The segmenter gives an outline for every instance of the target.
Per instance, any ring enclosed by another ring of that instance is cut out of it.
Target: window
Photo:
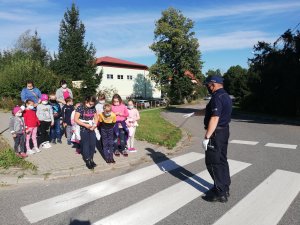
[[[107,79],[113,79],[113,74],[107,74]]]
[[[118,74],[117,79],[123,79],[123,75],[119,75]]]
[[[127,79],[130,80],[132,80],[132,75],[127,75]]]

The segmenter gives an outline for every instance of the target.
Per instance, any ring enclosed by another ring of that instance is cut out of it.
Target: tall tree
[[[96,51],[93,45],[94,44],[84,43],[85,33],[85,27],[79,17],[79,10],[73,2],[71,9],[67,9],[62,20],[60,25],[59,38],[59,47],[58,54],[54,56],[54,60],[52,63],[52,68],[59,76],[73,80],[82,80],[83,82],[81,92],[83,96],[95,94],[98,87],[101,81],[101,75],[95,75],[95,55]]]
[[[228,92],[230,94],[235,96],[236,100],[238,102],[242,99],[248,94],[249,94],[249,89],[247,85],[247,78],[248,80],[247,73],[247,69],[242,68],[242,67],[238,65],[236,66],[231,66],[224,75],[224,87]]]
[[[211,69],[209,69],[206,73],[206,77],[209,77],[214,75],[221,76],[222,76],[222,74],[220,70],[220,69],[215,70]]]
[[[193,93],[194,87],[190,79],[186,76],[184,74],[187,70],[194,74],[198,79],[202,80],[201,67],[202,69],[201,54],[198,49],[199,47],[198,39],[194,37],[195,34],[192,30],[194,25],[193,21],[187,18],[179,10],[172,8],[172,7],[162,12],[162,16],[156,23],[156,27],[154,33],[154,42],[149,48],[154,51],[157,57],[157,61],[150,69],[151,74],[155,76],[160,85],[169,86],[168,88],[163,88],[167,91],[172,102],[181,103]]]
[[[250,63],[248,85],[251,92],[247,97],[243,103],[243,107],[261,111],[267,113],[293,116],[300,115],[300,89],[298,84],[300,83],[300,32],[296,31],[294,35],[289,29],[273,45],[265,42],[259,42],[254,47],[255,54],[253,58],[249,60]]]
[[[36,30],[35,29],[34,35],[31,34],[31,30],[28,30],[24,32],[24,33],[20,35],[16,43],[15,44],[15,49],[13,50],[15,54],[22,54],[27,57],[29,56],[31,59],[39,61],[41,64],[46,66],[50,64],[51,57],[45,46],[42,42]]]

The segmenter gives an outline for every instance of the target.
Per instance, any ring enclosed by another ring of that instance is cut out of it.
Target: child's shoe
[[[51,142],[52,144],[56,144],[56,140],[54,138]]]
[[[52,147],[49,142],[46,142],[41,145],[43,149],[47,149]]]
[[[57,141],[57,143],[63,144],[62,143],[62,142],[59,138]]]
[[[23,158],[29,157],[28,156],[26,153],[22,152],[21,151],[20,156]]]
[[[118,157],[120,156],[120,154],[119,150],[115,150],[114,155]]]
[[[21,153],[15,153],[17,157],[18,157],[22,158]]]
[[[42,151],[37,147],[34,147],[33,150],[34,150],[38,153]]]
[[[134,148],[129,148],[128,151],[131,152],[135,152],[138,151]]]
[[[126,157],[128,156],[128,154],[127,150],[123,150],[122,153],[123,156]]]
[[[69,139],[67,142],[68,145],[72,145],[72,143]]]
[[[26,153],[28,154],[26,155],[31,155],[37,153],[32,149],[28,149]]]

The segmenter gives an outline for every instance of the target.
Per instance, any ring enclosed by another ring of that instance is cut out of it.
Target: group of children
[[[12,111],[13,116],[10,120],[10,130],[15,142],[14,149],[17,155],[23,158],[41,151],[39,147],[46,149],[52,147],[50,143],[54,144],[63,142],[61,141],[62,135],[61,116],[68,115],[70,109],[73,112],[73,100],[69,97],[65,100],[66,104],[62,107],[56,100],[55,94],[49,94],[49,98],[47,94],[42,94],[39,102],[36,106],[33,100],[29,99],[25,100],[25,106],[15,106]],[[68,138],[68,144],[71,144],[71,138],[72,132],[70,129],[66,129],[66,133]],[[67,116],[62,120],[65,126],[71,125],[68,121]],[[50,128],[50,134],[48,131]]]
[[[15,106],[12,111],[13,116],[10,121],[10,130],[15,142],[14,147],[16,154],[23,158],[41,151],[39,147],[46,149],[52,147],[51,144],[62,143],[62,138],[64,132],[67,138],[67,145],[73,144],[76,149],[76,153],[81,153],[90,169],[94,168],[96,165],[93,161],[93,154],[96,146],[101,149],[103,157],[107,163],[114,163],[113,155],[118,156],[123,155],[128,157],[128,151],[134,152],[134,137],[136,128],[140,118],[138,110],[134,108],[134,104],[132,100],[128,100],[127,108],[119,95],[115,94],[112,99],[112,104],[106,103],[105,94],[98,94],[98,102],[89,101],[82,104],[77,103],[74,108],[72,97],[67,97],[63,106],[57,102],[55,94],[42,94],[39,105],[35,105],[34,101],[27,99],[24,106]],[[95,136],[88,135],[86,131],[91,131],[95,135],[96,139],[91,140]],[[91,144],[95,141],[95,146]],[[50,128],[50,134],[47,132]]]
[[[112,155],[119,156],[122,154],[124,156],[128,156],[128,151],[136,151],[134,147],[133,148],[135,130],[137,126],[137,122],[140,118],[138,111],[133,106],[133,101],[129,99],[127,108],[123,103],[121,97],[117,94],[114,95],[112,99],[112,104],[106,103],[105,94],[100,94],[98,97],[98,103],[96,102],[96,98],[92,96],[87,97],[84,103],[77,108],[75,112],[74,121],[78,125],[79,135],[77,135],[75,130],[75,136],[80,136],[80,150],[87,167],[92,170],[96,165],[93,159],[95,147],[100,148],[103,157],[107,163],[116,163]],[[100,131],[101,135],[98,132]]]

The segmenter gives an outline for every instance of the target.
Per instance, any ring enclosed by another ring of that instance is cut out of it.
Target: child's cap
[[[22,110],[19,106],[15,106],[12,111],[13,115],[14,115],[21,110]]]
[[[48,95],[46,94],[42,94],[41,97],[41,101],[47,101],[48,99]]]

